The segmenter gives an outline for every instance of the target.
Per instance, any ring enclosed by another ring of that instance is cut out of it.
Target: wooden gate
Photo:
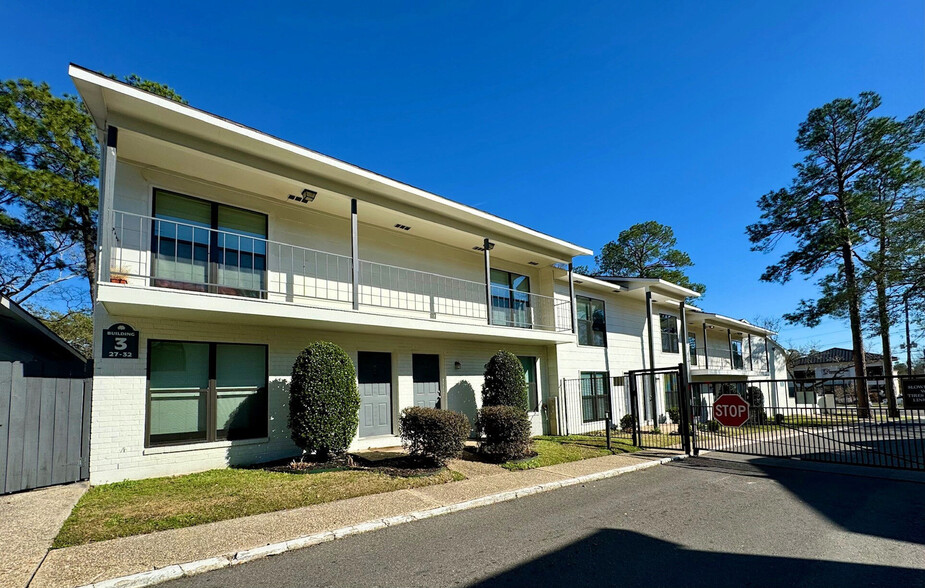
[[[35,377],[24,375],[23,364],[19,362],[0,362],[0,494],[83,480],[89,478],[89,451],[91,378],[71,378]]]

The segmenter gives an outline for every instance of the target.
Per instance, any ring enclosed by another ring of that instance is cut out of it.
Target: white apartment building
[[[499,348],[520,357],[529,383],[533,433],[557,432],[551,412],[564,379],[585,378],[610,383],[629,370],[681,364],[679,327],[685,319],[695,340],[701,325],[727,337],[729,366],[714,348],[723,337],[711,336],[692,364],[691,378],[769,376],[753,359],[765,352],[766,331],[680,304],[695,293],[660,280],[574,277],[569,270],[574,256],[590,255],[590,250],[301,147],[203,111],[148,93],[72,64],[69,73],[98,128],[103,148],[100,188],[100,270],[94,314],[94,360],[90,479],[95,484],[280,459],[298,454],[287,427],[288,382],[295,356],[310,342],[323,339],[341,345],[355,361],[361,395],[360,424],[352,449],[397,445],[399,411],[410,405],[436,406],[463,412],[473,423],[480,404],[483,367]],[[666,396],[658,393],[652,411],[665,411]],[[762,341],[745,347],[744,334]]]

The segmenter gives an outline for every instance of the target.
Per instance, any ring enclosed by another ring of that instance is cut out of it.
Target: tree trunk
[[[849,315],[853,346],[854,365],[856,381],[857,410],[858,418],[870,418],[870,407],[866,377],[866,361],[860,312],[860,294],[857,281],[855,264],[852,252],[852,245],[849,240],[842,247],[846,286],[848,293]]]
[[[97,261],[97,229],[92,217],[92,213],[88,207],[81,206],[78,210],[82,232],[81,237],[81,244],[84,251],[87,277],[89,285],[91,309],[96,300],[96,286],[98,272]]]
[[[888,413],[891,418],[899,418],[894,384],[894,374],[893,370],[890,331],[891,326],[887,306],[887,300],[886,287],[882,277],[878,277],[876,285],[877,291],[878,318],[880,326],[885,384],[888,403]]]

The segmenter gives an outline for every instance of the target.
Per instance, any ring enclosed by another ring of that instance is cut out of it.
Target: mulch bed
[[[359,455],[349,454],[341,457],[322,462],[296,458],[280,460],[263,464],[259,468],[269,471],[297,474],[321,473],[327,471],[342,471],[346,470],[367,471],[393,476],[404,477],[414,477],[434,474],[441,471],[444,467],[434,465],[430,462],[404,454],[397,454],[393,457],[378,459],[367,459]]]

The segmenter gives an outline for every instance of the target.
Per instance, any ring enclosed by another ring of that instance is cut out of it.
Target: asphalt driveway
[[[638,473],[373,532],[173,582],[170,587],[241,586],[508,586],[617,585],[676,586],[817,586],[842,585],[925,586],[925,477],[901,480],[778,467],[772,460],[758,459],[746,462],[711,456],[691,459]]]

